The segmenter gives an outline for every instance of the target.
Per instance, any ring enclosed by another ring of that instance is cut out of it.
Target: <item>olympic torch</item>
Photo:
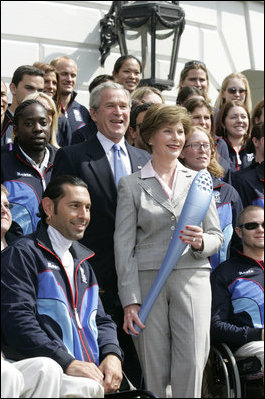
[[[181,230],[184,230],[186,225],[194,225],[199,226],[202,222],[209,208],[212,197],[213,186],[211,177],[209,173],[206,169],[203,169],[198,172],[193,181],[188,193],[175,230],[171,240],[166,254],[156,278],[147,296],[142,305],[138,315],[142,323],[144,324],[151,310],[153,305],[169,276],[172,270],[176,265],[185,249],[187,245],[179,238]],[[134,329],[140,333],[141,329],[134,323]],[[131,332],[130,330],[131,335],[136,335]]]

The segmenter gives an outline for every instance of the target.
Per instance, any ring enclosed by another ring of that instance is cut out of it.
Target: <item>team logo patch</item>
[[[32,174],[29,173],[25,173],[17,172],[17,176],[26,177],[32,177]]]
[[[86,284],[87,284],[87,279],[83,268],[81,267],[80,266],[81,278],[82,282]]]
[[[240,272],[239,270],[238,274],[240,275],[244,275],[253,274],[254,272],[254,270],[252,269],[248,269],[250,270]]]
[[[213,191],[213,193],[215,200],[216,203],[221,203],[221,196],[219,191]]]
[[[251,154],[247,154],[247,161],[250,162],[254,159],[254,155],[252,152]]]
[[[60,270],[60,267],[56,265],[49,262],[48,261],[47,267],[51,269],[58,270]]]
[[[75,120],[81,122],[79,121],[83,121],[82,117],[79,110],[75,109],[72,111],[74,112]]]

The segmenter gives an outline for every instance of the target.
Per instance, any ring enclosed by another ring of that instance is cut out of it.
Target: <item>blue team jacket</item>
[[[211,275],[212,297],[211,339],[213,343],[224,342],[236,348],[255,340],[261,340],[261,331],[264,326],[264,267],[262,263],[244,255],[243,253],[238,252],[238,254],[218,266]]]
[[[8,198],[13,207],[11,210],[13,220],[21,226],[24,235],[32,233],[36,228],[40,218],[37,215],[40,201],[44,191],[43,180],[47,186],[50,180],[53,167],[53,163],[57,149],[48,143],[47,145],[50,155],[47,169],[45,171],[43,177],[28,161],[20,150],[15,138],[14,143],[10,143],[2,147],[1,156],[1,183],[6,187],[9,194]]]
[[[94,253],[79,243],[74,241],[70,249],[74,260],[74,281],[76,294],[74,295],[67,275],[60,260],[54,252],[47,233],[47,225],[40,222],[36,232],[20,239],[6,248],[2,253],[2,338],[6,355],[16,360],[25,357],[44,356],[51,357],[61,365],[64,370],[68,367],[72,360],[76,359],[97,364],[109,353],[113,353],[122,358],[121,350],[118,343],[115,324],[105,312],[99,298],[97,281],[88,260]]]

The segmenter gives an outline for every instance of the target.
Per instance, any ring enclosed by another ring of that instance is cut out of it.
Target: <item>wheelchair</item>
[[[119,391],[111,393],[105,394],[105,398],[134,398],[159,398],[152,392],[147,390],[135,388],[129,380],[123,371],[123,378],[121,386]]]
[[[264,397],[264,374],[261,370],[261,363],[257,357],[251,357],[241,360],[236,360],[231,350],[226,343],[212,345],[211,348],[209,358],[204,372],[202,388],[202,398],[254,398]]]

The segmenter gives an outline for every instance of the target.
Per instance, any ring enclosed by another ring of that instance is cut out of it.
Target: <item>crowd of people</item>
[[[99,75],[89,84],[89,107],[82,105],[76,100],[77,62],[63,54],[49,63],[40,62],[20,66],[15,70],[9,87],[13,102],[8,105],[7,86],[1,81],[1,252],[2,310],[1,397],[103,397],[107,393],[124,389],[123,371],[134,387],[147,389],[159,397],[201,398],[203,376],[211,345],[217,342],[229,343],[238,359],[256,355],[263,371],[264,311],[264,100],[259,101],[252,112],[251,93],[247,78],[241,73],[232,73],[223,79],[215,105],[209,97],[209,75],[205,64],[197,60],[187,61],[180,75],[176,105],[168,104],[158,87],[141,86],[142,64],[132,55],[118,57],[111,75]],[[150,290],[165,256],[193,180],[201,169],[206,169],[212,178],[213,194],[209,208],[200,226],[188,224],[179,238],[186,246],[159,295],[145,323],[139,318],[139,311]]]

